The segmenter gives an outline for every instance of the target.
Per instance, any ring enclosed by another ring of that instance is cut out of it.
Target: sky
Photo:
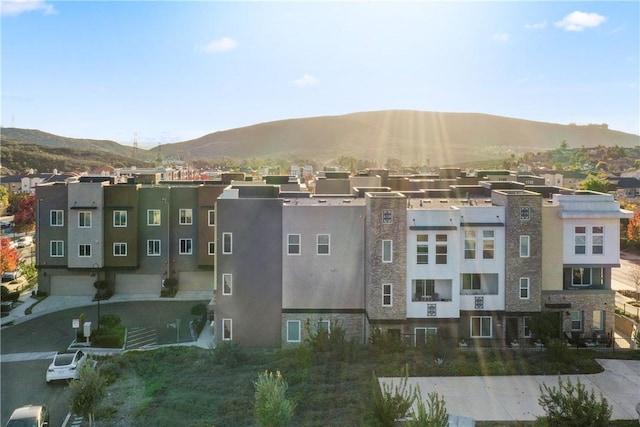
[[[214,132],[278,120],[394,109],[448,112],[473,112],[564,124],[607,123],[611,129],[640,135],[640,2],[634,0],[618,2],[534,1],[459,1],[437,2],[332,1],[230,2],[208,1],[1,1],[1,126],[41,130],[65,137],[112,140],[123,144],[144,147],[193,139]]]

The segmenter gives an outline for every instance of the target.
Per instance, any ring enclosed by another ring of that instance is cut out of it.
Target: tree
[[[258,375],[258,380],[254,383],[255,387],[255,398],[256,400],[254,410],[257,423],[263,427],[277,427],[286,426],[292,418],[295,405],[292,401],[285,397],[288,385],[278,370],[276,373],[266,371]]]
[[[29,195],[22,198],[18,204],[18,208],[14,216],[14,230],[17,232],[24,232],[33,231],[35,228],[35,195]]]
[[[596,192],[607,193],[609,187],[609,183],[606,178],[606,176],[601,175],[595,176],[597,175],[592,175],[584,181],[579,188],[581,190],[595,191]]]
[[[9,192],[7,188],[3,186],[0,186],[0,211],[4,212],[4,211],[9,205]]]
[[[93,360],[89,358],[85,364],[79,369],[77,379],[73,380],[70,385],[71,394],[70,401],[70,408],[73,413],[84,417],[88,419],[90,427],[93,425],[94,417],[93,415],[104,395],[106,386],[104,380],[100,377],[99,373],[96,369]]]
[[[640,242],[640,209],[637,209],[635,212],[633,217],[629,219],[627,227],[627,236],[628,240],[636,242]]]
[[[397,158],[388,158],[387,163],[386,161],[385,167],[391,171],[402,172],[404,168],[403,163],[403,161]]]
[[[547,417],[538,420],[552,426],[581,427],[585,426],[598,427],[608,426],[612,411],[606,399],[601,395],[598,401],[593,390],[589,393],[579,379],[575,386],[569,378],[565,384],[560,377],[558,387],[550,387],[545,384],[540,385],[540,394],[538,402],[545,412]]]
[[[0,239],[0,273],[7,271],[15,271],[18,265],[19,256],[18,252],[15,248],[11,248],[10,245],[11,239],[4,237]]]

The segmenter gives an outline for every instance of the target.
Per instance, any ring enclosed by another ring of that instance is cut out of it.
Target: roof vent
[[[344,198],[343,203],[351,203],[351,200],[349,199],[345,199]]]
[[[325,199],[320,199],[319,198],[318,203],[325,203],[328,201]]]

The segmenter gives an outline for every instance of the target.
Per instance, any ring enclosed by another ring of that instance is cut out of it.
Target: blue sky
[[[91,1],[1,1],[1,60],[2,126],[36,129],[68,137],[114,140],[129,145],[136,139],[141,147],[196,138],[211,132],[276,120],[388,109],[483,113],[558,123],[607,123],[613,129],[640,135],[640,2],[543,2],[339,2]]]

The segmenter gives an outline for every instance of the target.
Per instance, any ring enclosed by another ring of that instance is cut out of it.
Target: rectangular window
[[[226,232],[222,234],[223,246],[223,254],[231,254],[232,252],[232,233]]]
[[[523,336],[526,338],[530,338],[532,335],[530,327],[531,322],[531,318],[529,317],[524,317],[522,318],[523,326]]]
[[[301,342],[301,322],[298,320],[287,320],[287,342]]]
[[[521,235],[520,238],[520,257],[523,258],[528,258],[530,255],[530,236],[526,235]]]
[[[232,319],[222,319],[223,329],[223,338],[222,336],[223,341],[227,341],[232,340]]]
[[[89,211],[81,211],[79,212],[78,213],[78,227],[81,228],[91,228],[91,212]]]
[[[64,211],[60,210],[51,210],[50,213],[50,226],[64,226]]]
[[[382,306],[392,306],[392,284],[383,284],[382,287]]]
[[[527,277],[521,277],[519,280],[519,298],[522,299],[529,299],[530,291],[530,279]]]
[[[586,254],[586,227],[582,226],[576,226],[574,229],[574,253],[578,255]]]
[[[215,255],[215,242],[211,241],[212,242],[208,242],[208,255]]]
[[[64,255],[64,241],[55,240],[54,241],[50,241],[50,256],[53,257],[63,257]]]
[[[160,226],[161,224],[161,211],[158,209],[151,209],[147,210],[147,225],[150,226]]]
[[[489,316],[472,316],[470,320],[471,322],[471,338],[492,338],[492,318]]]
[[[113,226],[116,227],[127,227],[127,211],[123,210],[114,210],[113,215]]]
[[[604,227],[600,226],[593,226],[591,232],[592,230],[592,255],[602,255],[604,252]]]
[[[215,210],[208,210],[208,214],[207,212],[208,218],[208,226],[215,226]]]
[[[436,237],[436,264],[447,264],[447,253],[448,255],[447,242],[448,238],[447,235],[438,234]]]
[[[582,311],[578,310],[575,310],[571,312],[571,330],[574,331],[582,331],[583,316]]]
[[[299,234],[288,234],[287,237],[287,254],[290,255],[300,255],[301,251],[301,235]]]
[[[161,240],[157,240],[153,239],[155,240],[147,240],[147,255],[150,256],[160,256],[161,254]]]
[[[464,251],[464,259],[475,259],[476,255],[476,230],[465,230]]]
[[[433,327],[415,327],[414,330],[414,346],[421,346],[427,344],[427,336],[433,336],[437,335],[437,328]]]
[[[227,273],[223,273],[225,274],[222,274],[222,282],[223,286],[222,287],[222,291],[223,295],[232,295],[232,274]]]
[[[91,257],[91,244],[80,244],[78,247],[78,256],[81,257]]]
[[[530,207],[521,207],[520,210],[520,219],[525,220],[529,220],[530,218],[530,214],[531,212]]]
[[[600,310],[594,310],[593,313],[593,320],[592,329],[595,330],[604,331],[605,327],[605,312]]]
[[[317,327],[317,332],[326,331],[327,334],[330,334],[330,321],[328,320],[320,320],[317,322],[316,329]]]
[[[415,279],[414,282],[414,301],[425,301],[430,300],[433,296],[435,292],[435,280],[429,279]]]
[[[481,290],[481,278],[480,274],[471,273],[473,274],[462,274],[462,290]]]
[[[317,254],[320,255],[329,255],[330,253],[330,235],[328,234],[318,234],[317,237]]]
[[[385,263],[391,263],[393,259],[393,241],[391,240],[383,240],[382,243],[382,262]]]
[[[127,243],[125,242],[115,242],[113,245],[113,255],[116,256],[127,256]]]
[[[193,216],[192,215],[192,209],[179,209],[179,224],[182,225],[192,225]]]
[[[428,264],[429,247],[428,246],[428,235],[424,234],[418,234],[417,237],[417,264]]]
[[[192,254],[192,239],[190,238],[180,238],[179,241],[179,254],[184,255],[188,255]]]
[[[483,233],[483,259],[494,259],[495,253],[495,236],[493,230],[483,230],[482,235]]]
[[[592,272],[590,268],[572,268],[572,284],[575,286],[590,286],[592,283]]]

